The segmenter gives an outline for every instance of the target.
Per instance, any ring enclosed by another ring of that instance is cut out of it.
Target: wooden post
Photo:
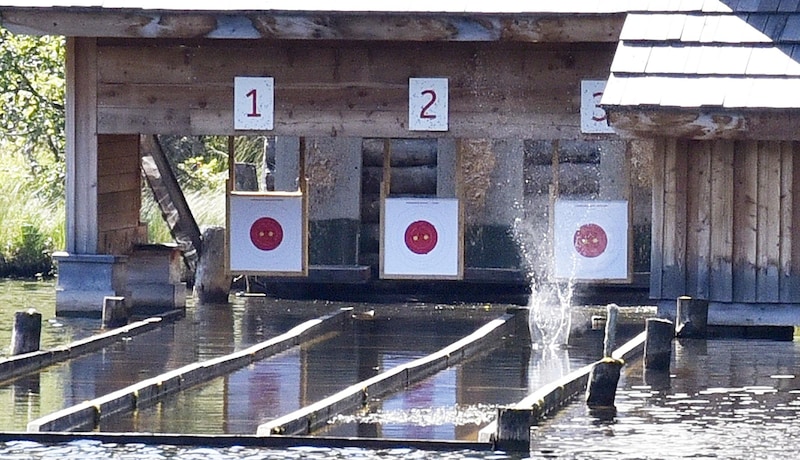
[[[209,227],[203,231],[203,244],[197,268],[196,279],[194,290],[195,297],[202,303],[227,303],[231,281],[226,271],[225,262],[225,227]]]
[[[603,358],[610,357],[614,349],[616,338],[616,334],[617,320],[619,307],[615,304],[609,304],[607,307],[607,317],[605,325],[604,346]]]
[[[16,355],[38,351],[40,347],[41,329],[41,314],[34,309],[29,309],[26,311],[15,312],[14,317],[14,321],[10,349],[11,355]]]
[[[619,307],[615,304],[608,304],[607,309],[607,317],[604,341],[604,359],[594,364],[589,377],[586,394],[586,405],[591,408],[607,408],[614,407],[615,395],[623,360],[615,359],[611,357],[615,343],[617,317]]]
[[[708,300],[696,299],[686,296],[682,296],[677,299],[677,326],[675,330],[676,336],[680,338],[706,338],[707,334],[708,306]]]
[[[508,452],[529,452],[531,439],[530,437],[531,421],[531,410],[525,409],[499,408],[497,420],[497,433],[495,441],[495,449]]]
[[[644,366],[646,369],[663,370],[669,370],[671,358],[672,340],[674,336],[674,325],[670,320],[655,318],[650,318],[646,320],[646,339],[644,347]]]
[[[103,299],[102,322],[103,326],[109,328],[115,328],[127,325],[129,319],[128,310],[125,297],[115,296],[107,296]]]

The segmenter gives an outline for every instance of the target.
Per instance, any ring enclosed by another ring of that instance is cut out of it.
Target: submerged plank
[[[351,309],[343,309],[338,312],[303,323],[283,334],[253,346],[228,355],[206,361],[193,363],[83,403],[52,413],[28,423],[27,432],[70,431],[87,428],[92,429],[106,416],[135,410],[157,402],[172,394],[218,377],[262,359],[286,350],[304,342],[341,328],[346,320],[351,317]]]
[[[469,335],[434,353],[397,367],[355,384],[327,398],[259,426],[256,434],[260,436],[309,434],[319,427],[326,425],[329,419],[343,412],[352,410],[365,404],[368,399],[385,395],[400,388],[407,387],[468,358],[477,353],[497,344],[502,336],[514,331],[519,315],[508,313],[501,317],[491,321]]]

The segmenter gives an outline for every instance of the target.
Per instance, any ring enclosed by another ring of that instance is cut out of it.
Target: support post
[[[495,441],[495,449],[510,452],[530,452],[531,409],[498,408],[497,433]]]
[[[611,357],[615,343],[617,319],[619,306],[610,303],[607,307],[607,317],[604,340],[604,359],[594,364],[590,373],[586,394],[586,405],[591,408],[610,408],[614,407],[616,389],[624,361],[620,359],[615,359]]]
[[[203,243],[197,269],[194,291],[195,297],[202,303],[227,303],[231,282],[225,266],[225,227],[209,227],[203,231],[202,239]]]
[[[655,318],[650,318],[646,320],[646,339],[644,347],[644,366],[646,369],[661,370],[669,370],[671,358],[672,340],[674,336],[674,325],[670,320]]]
[[[686,296],[682,296],[677,299],[677,325],[675,329],[676,336],[680,338],[706,338],[707,334],[707,326],[709,302],[703,299],[696,299]]]
[[[42,315],[34,309],[29,309],[26,311],[15,312],[14,317],[14,321],[10,349],[11,355],[18,355],[38,351],[40,347],[41,329],[41,323]]]
[[[107,328],[115,328],[127,325],[129,317],[126,298],[121,296],[106,296],[103,301],[102,320],[103,326]]]

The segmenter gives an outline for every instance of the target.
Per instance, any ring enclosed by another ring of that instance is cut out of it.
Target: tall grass
[[[51,255],[55,249],[63,248],[65,244],[65,205],[63,197],[56,198],[42,190],[42,186],[27,158],[12,149],[4,149],[1,144],[2,161],[0,168],[0,276],[34,277],[52,275],[53,270]]]
[[[223,188],[194,190],[185,192],[185,197],[198,225],[202,229],[209,226],[225,226],[225,189]],[[148,241],[155,243],[173,242],[174,240],[167,225],[162,217],[161,212],[154,200],[151,191],[144,187],[141,214],[141,220],[148,223]]]

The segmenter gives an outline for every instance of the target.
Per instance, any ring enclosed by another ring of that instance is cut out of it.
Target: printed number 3
[[[420,118],[425,119],[435,119],[437,115],[427,112],[433,105],[436,101],[437,97],[434,90],[429,89],[421,92],[422,95],[429,96],[429,100],[422,108],[420,112]]]
[[[605,111],[599,104],[601,98],[604,92],[596,92],[592,95],[595,102],[595,108],[594,113],[591,119],[596,122],[601,122],[606,120],[607,116]]]

